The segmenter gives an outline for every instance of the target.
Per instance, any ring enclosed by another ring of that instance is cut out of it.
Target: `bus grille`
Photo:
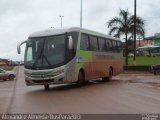
[[[35,83],[49,83],[54,82],[54,79],[49,79],[51,80],[31,80]]]

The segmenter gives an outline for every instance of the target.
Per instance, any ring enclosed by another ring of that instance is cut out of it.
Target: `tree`
[[[134,15],[131,15],[128,10],[129,9],[125,10],[121,10],[120,8],[119,16],[117,17],[112,18],[107,24],[107,27],[110,28],[109,35],[113,35],[115,37],[119,37],[120,39],[120,36],[125,35],[125,43],[126,43],[125,48],[126,54],[125,52],[126,61],[126,65],[128,65],[128,46],[127,42],[128,38],[128,35],[132,35],[131,36],[133,35],[134,25]],[[139,36],[140,35],[144,36],[145,33],[144,28],[144,21],[139,17],[137,17],[136,20],[136,32]]]

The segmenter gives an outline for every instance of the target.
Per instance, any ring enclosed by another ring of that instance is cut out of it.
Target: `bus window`
[[[122,43],[118,41],[117,42],[117,51],[120,52],[122,51]]]
[[[106,49],[105,40],[102,38],[98,38],[99,48],[100,51],[105,51]]]
[[[89,42],[88,35],[82,34],[81,37],[80,49],[83,50],[89,50]]]
[[[32,48],[30,47],[28,47],[27,54],[27,58],[26,56],[27,60],[27,61],[31,61],[33,58],[32,59],[33,54],[32,56],[33,51],[32,53]]]
[[[97,37],[91,36],[89,36],[90,44],[90,49],[94,51],[97,51],[98,49],[98,44]]]
[[[73,42],[73,50],[70,50],[68,48],[66,54],[67,62],[71,60],[71,58],[72,60],[75,55],[76,55],[77,45],[78,37],[79,33],[77,32],[72,32],[67,34],[69,35],[67,36],[72,36]],[[67,42],[68,42],[68,41],[67,40]]]
[[[112,49],[112,41],[108,39],[106,39],[106,49],[107,51],[111,51]]]
[[[115,51],[116,51],[117,47],[116,41],[112,41],[112,50]]]
[[[73,49],[75,55],[77,48],[78,35],[80,34],[77,32],[72,32],[68,34],[71,35],[73,39]]]

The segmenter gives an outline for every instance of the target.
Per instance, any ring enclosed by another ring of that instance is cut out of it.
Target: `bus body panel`
[[[81,62],[80,63],[76,63],[76,75],[77,77],[75,78],[78,78],[78,74],[80,69],[83,69],[85,73],[85,80],[96,79],[96,78],[100,78],[104,77],[109,76],[109,68],[111,67],[113,70],[113,75],[117,75],[121,73],[123,70],[123,59],[118,52],[118,54],[115,54],[115,52],[113,56],[113,53],[98,52],[88,52],[79,50],[78,53],[78,55],[81,60],[80,60]],[[82,54],[83,53],[85,54]],[[122,60],[119,60],[120,59]]]

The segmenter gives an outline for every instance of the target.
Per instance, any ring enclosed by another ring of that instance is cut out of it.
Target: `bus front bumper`
[[[26,85],[30,86],[31,85],[41,85],[56,84],[61,84],[65,83],[65,73],[62,73],[58,75],[53,77],[39,78],[37,78],[25,76],[25,79]]]

